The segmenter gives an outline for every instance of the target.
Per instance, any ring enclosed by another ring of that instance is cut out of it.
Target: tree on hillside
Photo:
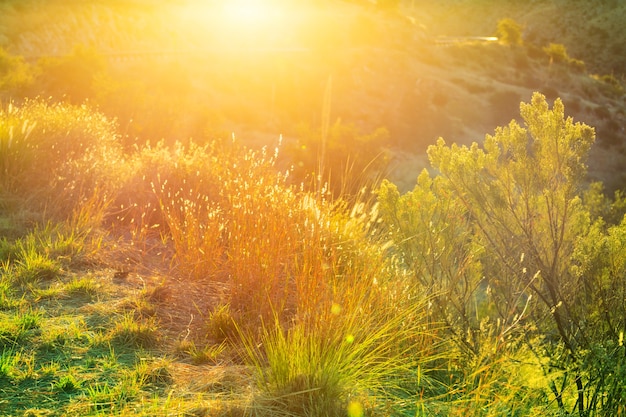
[[[496,35],[503,44],[510,45],[522,45],[523,43],[522,33],[523,27],[518,23],[514,20],[510,18],[506,18],[498,21],[497,26]]]

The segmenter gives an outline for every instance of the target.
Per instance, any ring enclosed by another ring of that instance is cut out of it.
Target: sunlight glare
[[[364,413],[363,405],[360,402],[356,401],[351,401],[348,406],[347,409],[347,413],[349,417],[363,417]]]
[[[278,17],[279,11],[276,7],[266,0],[232,0],[225,3],[222,10],[224,18],[232,22],[245,27],[273,20]]]
[[[199,0],[189,3],[182,9],[181,18],[188,26],[197,28],[203,36],[204,47],[241,48],[281,48],[283,41],[292,37],[286,34],[294,24],[293,7],[280,0],[226,0],[208,3]]]

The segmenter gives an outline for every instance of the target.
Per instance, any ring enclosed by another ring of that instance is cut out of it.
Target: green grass
[[[324,338],[319,329],[308,329],[302,325],[296,325],[286,330],[278,321],[263,328],[260,345],[250,339],[245,339],[244,345],[250,362],[255,365],[258,393],[253,404],[256,415],[313,416],[343,416],[351,408],[367,409],[369,414],[384,415],[389,411],[384,402],[394,402],[393,392],[406,382],[403,378],[411,375],[410,369],[418,366],[401,351],[394,351],[395,344],[403,344],[409,339],[414,329],[398,333],[397,327],[403,318],[399,316],[398,321],[390,320],[370,334],[359,335],[349,329],[338,328],[333,339]]]

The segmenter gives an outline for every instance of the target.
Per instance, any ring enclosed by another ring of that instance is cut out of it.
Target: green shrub
[[[600,82],[600,87],[604,94],[611,97],[621,97],[625,90],[622,84],[615,76],[611,74],[599,75],[594,74],[590,76],[596,80]]]
[[[514,20],[510,18],[506,18],[498,21],[497,25],[496,36],[498,36],[499,40],[506,45],[523,45],[523,40],[522,33],[523,27],[518,23]]]
[[[570,58],[568,54],[565,45],[561,44],[550,43],[549,45],[543,48],[544,53],[550,58],[551,62],[558,63],[567,63]]]
[[[424,170],[413,191],[402,196],[390,183],[384,183],[379,192],[382,217],[395,244],[392,248],[425,292],[433,293],[433,315],[446,324],[445,329],[456,342],[460,360],[451,361],[442,383],[446,385],[450,400],[440,410],[451,415],[455,410],[484,415],[488,408],[498,415],[529,408],[529,404],[519,406],[516,401],[537,400],[535,406],[563,414],[574,412],[580,415],[613,415],[624,408],[623,382],[618,382],[624,365],[623,335],[626,313],[624,309],[626,257],[626,220],[611,226],[596,215],[601,198],[580,197],[585,190],[586,160],[595,138],[594,129],[565,117],[564,106],[558,98],[551,109],[545,97],[536,92],[530,102],[520,105],[523,126],[514,121],[487,136],[482,147],[475,143],[470,146],[448,145],[441,139],[427,151],[436,177]],[[508,372],[502,364],[519,354],[530,367],[523,375],[537,374],[535,385],[498,376]],[[490,389],[495,389],[500,405],[496,405]]]
[[[33,82],[33,72],[29,65],[25,63],[24,58],[17,56],[13,56],[0,47],[0,98],[7,101],[13,99],[20,99],[25,95],[27,90]]]
[[[581,73],[585,71],[585,65],[584,61],[572,58],[568,54],[565,46],[561,44],[550,43],[549,45],[543,48],[544,53],[547,55],[550,60],[550,63],[564,64],[570,67],[576,71]]]

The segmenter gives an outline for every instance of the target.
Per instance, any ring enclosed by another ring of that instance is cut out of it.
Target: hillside
[[[232,11],[185,2],[165,2],[158,6],[139,2],[74,4],[34,1],[3,4],[1,44],[9,53],[24,56],[32,63],[37,57],[70,55],[76,43],[88,46],[105,58],[106,63],[85,56],[74,61],[81,85],[67,86],[61,75],[39,76],[48,95],[74,94],[76,102],[88,98],[111,116],[117,118],[127,134],[153,140],[236,134],[247,141],[265,143],[282,133],[286,143],[301,146],[303,124],[314,130],[320,127],[323,97],[329,77],[332,81],[329,121],[356,126],[363,135],[382,127],[389,130],[389,140],[382,145],[392,151],[390,178],[409,189],[419,168],[412,161],[421,161],[424,149],[441,136],[450,142],[467,143],[480,139],[518,114],[518,102],[529,99],[533,91],[541,91],[550,98],[562,97],[569,115],[596,128],[598,139],[591,161],[592,177],[605,182],[609,190],[620,188],[625,180],[619,170],[623,153],[624,97],[622,80],[624,33],[621,23],[626,7],[617,3],[535,1],[498,3],[479,1],[406,2],[398,11],[390,12],[363,5],[337,1],[286,5],[275,1],[281,11],[260,22],[235,22]],[[476,41],[440,42],[444,38],[495,35],[498,20],[511,16],[523,27],[524,47]],[[552,61],[542,49],[550,43],[564,44],[568,59],[584,61],[584,68]],[[167,120],[167,128],[154,122],[155,115],[160,121]],[[94,95],[97,83],[107,85]],[[375,154],[357,156],[371,160]]]
[[[512,18],[524,26],[524,39],[528,42],[543,45],[553,42],[563,43],[573,57],[584,60],[590,73],[613,74],[620,78],[626,71],[626,66],[624,46],[625,30],[622,23],[626,5],[618,1],[580,1],[554,0],[550,1],[538,0],[525,2],[511,1],[494,3],[487,1],[448,1],[444,0],[436,3],[415,1],[407,11],[418,16],[436,33],[444,33],[450,35],[471,36],[477,33],[491,33],[498,20],[505,16]]]
[[[0,415],[29,417],[94,416],[266,417],[594,416],[626,414],[626,232],[625,43],[626,6],[617,1],[361,0],[160,0],[9,0],[0,2]]]

